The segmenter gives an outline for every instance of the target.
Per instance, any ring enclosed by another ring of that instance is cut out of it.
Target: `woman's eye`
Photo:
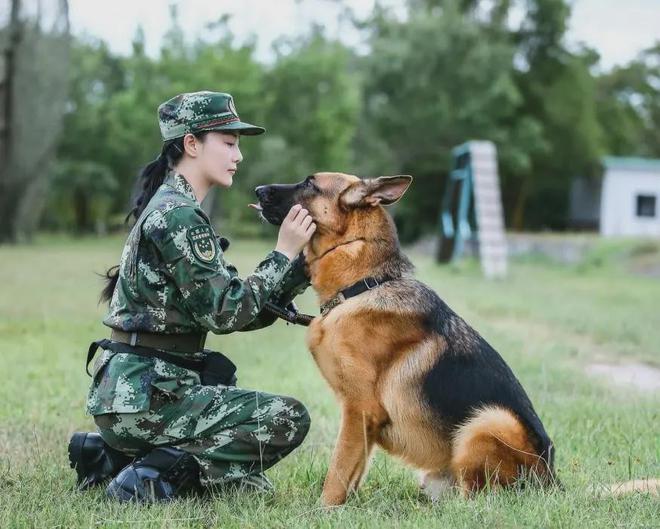
[[[235,143],[228,142],[224,142],[227,143],[225,144],[232,147],[236,145]]]

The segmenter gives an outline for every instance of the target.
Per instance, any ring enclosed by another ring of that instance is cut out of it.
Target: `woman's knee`
[[[307,435],[311,424],[311,418],[307,409],[301,402],[291,397],[285,397],[287,403],[288,413],[288,418],[292,421],[295,426],[295,431],[290,442],[296,446],[300,445]]]

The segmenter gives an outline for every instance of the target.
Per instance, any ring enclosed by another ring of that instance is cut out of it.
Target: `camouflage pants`
[[[104,440],[112,447],[130,454],[137,454],[157,446],[175,446],[193,455],[200,465],[202,485],[222,484],[264,472],[302,443],[309,429],[310,419],[305,407],[293,398],[232,387],[194,385],[180,388],[174,395],[156,391],[152,396],[149,410],[136,413],[112,413],[95,415],[95,421]]]

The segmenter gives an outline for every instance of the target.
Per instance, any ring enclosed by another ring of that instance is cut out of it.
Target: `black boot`
[[[179,449],[171,447],[155,448],[147,455],[124,468],[108,485],[106,492],[109,497],[124,502],[132,501],[143,502],[169,501],[182,496],[189,492],[198,490],[201,486],[199,480],[199,466],[193,456]]]
[[[70,466],[77,471],[77,486],[80,491],[99,484],[108,479],[113,477],[133,459],[129,456],[112,448],[104,442],[100,434],[93,432],[78,432],[73,434],[68,446],[68,451]]]

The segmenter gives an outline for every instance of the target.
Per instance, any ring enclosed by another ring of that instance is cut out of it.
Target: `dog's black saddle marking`
[[[492,346],[444,303],[435,292],[425,287],[422,295],[426,298],[421,305],[426,309],[424,323],[428,330],[440,334],[447,341],[447,350],[441,354],[436,364],[427,375],[422,389],[431,407],[438,415],[450,435],[481,407],[491,405],[500,406],[513,412],[524,424],[536,449],[552,468],[553,451],[551,442],[524,389],[502,357]]]

